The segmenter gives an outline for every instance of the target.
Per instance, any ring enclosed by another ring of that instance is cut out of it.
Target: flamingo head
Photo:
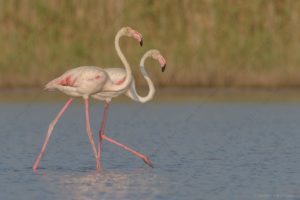
[[[124,33],[123,34],[129,37],[132,37],[137,40],[140,44],[141,47],[143,44],[143,39],[142,34],[135,30],[130,27],[125,27],[120,30]]]
[[[164,72],[166,68],[166,61],[165,59],[158,50],[155,49],[147,51],[149,52],[149,56],[150,56],[154,59],[158,61],[160,64],[162,72]]]

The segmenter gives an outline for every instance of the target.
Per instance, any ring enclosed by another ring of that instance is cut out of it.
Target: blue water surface
[[[104,141],[102,151],[102,172],[96,172],[93,154],[86,135],[84,106],[82,101],[78,100],[65,113],[55,128],[38,171],[34,173],[31,168],[41,147],[48,126],[64,103],[60,101],[56,102],[10,102],[0,103],[0,133],[1,137],[0,154],[0,199],[41,199],[45,200],[60,199],[76,199],[80,200],[99,199],[159,199],[163,200],[212,199],[300,199],[300,104],[281,102],[216,102],[212,103],[194,102],[165,102],[144,104],[120,102],[112,104],[106,129],[107,135],[150,157],[154,165],[153,169],[149,167],[140,159],[114,145]],[[103,106],[99,103],[93,103],[90,108],[91,112],[91,125],[96,141]]]

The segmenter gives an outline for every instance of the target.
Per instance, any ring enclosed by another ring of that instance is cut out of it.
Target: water
[[[139,159],[110,143],[104,142],[102,162],[104,170],[99,173],[95,172],[95,163],[85,131],[83,103],[79,101],[70,107],[55,128],[37,173],[31,171],[31,167],[41,147],[47,127],[64,102],[30,103],[0,103],[1,144],[0,149],[0,199],[41,199],[45,200],[60,199],[126,199],[160,199],[164,200],[209,199],[300,199],[300,103],[249,103],[242,102],[228,103],[168,102],[144,104],[132,103],[113,103],[110,111],[106,134],[149,156],[154,164],[154,170],[148,167]],[[91,104],[91,122],[94,135],[98,128],[102,109],[101,104]]]

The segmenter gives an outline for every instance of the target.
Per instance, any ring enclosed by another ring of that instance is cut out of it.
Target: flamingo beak
[[[140,44],[141,47],[143,44],[143,38],[142,34],[134,30],[130,30],[132,31],[132,37],[137,40]]]
[[[161,71],[164,72],[166,68],[166,63],[162,66]]]
[[[141,37],[139,44],[140,42],[140,46],[143,46],[143,37]]]
[[[158,55],[157,59],[158,59],[159,62],[161,67],[161,71],[164,72],[166,68],[166,63],[167,63],[163,56],[162,55]]]

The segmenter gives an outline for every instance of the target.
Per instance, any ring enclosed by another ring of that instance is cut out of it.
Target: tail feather
[[[47,90],[52,91],[56,89],[57,83],[57,79],[55,79],[51,81],[45,85],[44,89]]]

